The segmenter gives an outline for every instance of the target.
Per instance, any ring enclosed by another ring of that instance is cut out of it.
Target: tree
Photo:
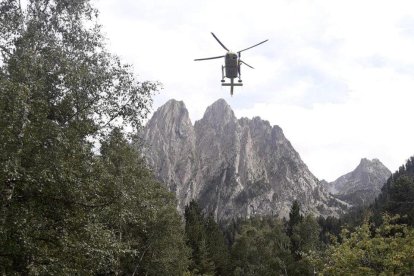
[[[307,260],[303,258],[308,252],[318,250],[320,249],[319,235],[321,230],[318,223],[314,217],[309,214],[304,217],[300,213],[300,206],[299,202],[295,200],[292,205],[289,215],[289,219],[287,227],[287,233],[290,239],[290,251],[294,261],[289,264],[288,269],[289,274],[296,275],[312,275],[313,269]]]
[[[236,235],[236,238],[231,250],[232,258],[234,265],[234,275],[286,275],[288,265],[291,261],[289,249],[290,242],[288,237],[285,233],[281,222],[275,219],[269,218],[253,218],[244,222],[241,227],[240,233]]]
[[[295,201],[292,204],[291,209],[289,214],[289,218],[287,231],[289,236],[292,236],[293,232],[293,228],[301,222],[303,218],[301,214],[300,213],[300,205],[298,201],[297,200],[293,200]]]
[[[320,236],[320,241],[325,244],[329,244],[332,240],[334,237],[338,238],[340,234],[341,230],[342,221],[338,218],[330,216],[329,216],[325,218],[323,217],[319,217],[318,219],[318,223],[321,229]]]
[[[215,221],[212,215],[209,215],[205,220],[205,227],[206,237],[208,252],[215,266],[216,275],[223,275],[223,276],[231,274],[230,259],[229,250],[226,244],[225,240],[224,235],[219,226]]]
[[[139,151],[128,143],[119,129],[115,129],[103,143],[101,149],[101,154],[98,158],[100,171],[100,183],[105,187],[102,193],[111,195],[111,203],[97,213],[101,223],[111,230],[114,234],[118,251],[114,253],[117,261],[114,272],[119,274],[148,275],[164,275],[168,274],[181,275],[187,268],[189,251],[185,244],[185,235],[181,219],[175,208],[176,200],[173,194],[169,192],[157,182],[146,167]]]
[[[159,88],[157,83],[136,81],[130,66],[122,64],[118,58],[107,52],[97,19],[98,12],[92,7],[89,0],[30,0],[25,8],[16,0],[1,0],[0,5],[0,237],[0,274],[47,274],[58,275],[79,274],[83,275],[131,272],[159,275],[172,271],[180,274],[186,267],[186,250],[182,240],[183,234],[172,196],[155,181],[138,157],[140,152],[132,150],[123,136],[122,127],[138,129],[149,111],[152,94]],[[95,143],[102,143],[101,155],[96,155]]]
[[[293,226],[292,236],[290,237],[291,243],[291,253],[295,261],[291,263],[288,268],[289,275],[313,275],[313,268],[309,261],[303,257],[311,252],[315,252],[321,250],[321,244],[319,239],[320,233],[320,229],[319,225],[316,220],[312,215],[308,214],[297,224]]]
[[[303,218],[303,217],[300,213],[300,207],[299,203],[296,199],[292,204],[291,209],[289,215],[289,219],[287,229],[287,233],[291,241],[291,250],[292,254],[294,254],[296,260],[300,259],[300,241],[301,237],[299,231],[300,223],[302,222]]]
[[[406,223],[409,225],[414,226],[414,157],[412,157],[402,166],[388,179],[381,192],[374,204],[373,207],[376,217],[375,216],[377,222],[384,211],[392,214],[399,214],[401,217],[401,222]]]
[[[376,230],[372,230],[370,225],[367,220],[359,227],[352,232],[344,229],[341,235],[342,242],[330,245],[326,251],[322,253],[311,254],[309,259],[318,269],[319,275],[410,275],[414,273],[414,260],[412,256],[414,255],[414,229],[402,224],[394,223],[399,220],[399,216],[393,217],[384,214],[382,223]]]
[[[209,251],[207,239],[207,235],[205,227],[206,223],[205,222],[204,216],[199,206],[193,199],[185,208],[185,213],[184,215],[186,223],[185,226],[185,230],[187,238],[187,245],[191,248],[192,252],[191,257],[189,268],[192,273],[199,275],[214,275],[216,268],[214,263],[209,253]]]
[[[308,214],[304,217],[302,222],[299,224],[298,233],[301,238],[299,247],[301,252],[317,251],[320,247],[319,238],[320,232],[321,230],[319,225],[313,215]]]

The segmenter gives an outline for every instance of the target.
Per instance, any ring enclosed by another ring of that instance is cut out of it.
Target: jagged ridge
[[[192,125],[186,108],[183,102],[170,100],[156,111],[144,129],[144,139],[147,145],[145,153],[149,163],[160,180],[165,183],[170,190],[176,193],[178,201],[178,208],[181,212],[191,199],[197,199],[206,212],[213,213],[217,221],[225,221],[235,217],[248,217],[252,215],[276,215],[287,217],[292,202],[296,199],[301,202],[303,211],[319,215],[339,215],[344,205],[326,192],[316,177],[312,174],[284,135],[280,126],[273,126],[258,117],[252,119],[242,118],[238,120],[225,100],[220,99],[208,107],[202,119]]]

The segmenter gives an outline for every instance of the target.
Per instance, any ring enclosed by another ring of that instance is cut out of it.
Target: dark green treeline
[[[218,231],[218,226],[214,227],[215,231],[207,231],[206,225],[215,223],[210,217],[205,218],[196,203],[192,202],[186,209],[186,231],[189,245],[192,249],[191,262],[192,272],[197,275],[359,275],[363,274],[376,275],[383,273],[387,275],[414,275],[414,204],[414,156],[403,166],[388,179],[375,203],[368,207],[354,209],[341,218],[315,218],[311,215],[304,215],[301,211],[299,202],[294,201],[289,214],[289,220],[281,220],[275,217],[257,217],[235,220],[222,226],[222,232]],[[210,234],[219,242],[221,250],[209,250],[208,243]],[[216,262],[218,251],[221,262]],[[228,251],[224,252],[225,244]]]
[[[257,217],[245,220],[236,220],[226,225],[222,231],[211,215],[204,216],[198,204],[193,201],[187,206],[185,211],[187,243],[191,249],[190,272],[196,275],[310,275],[313,271],[312,265],[304,258],[304,254],[313,250],[318,250],[322,248],[322,244],[319,240],[320,228],[318,222],[311,216],[301,216],[299,203],[295,201],[292,208],[289,221],[284,221],[274,217]]]

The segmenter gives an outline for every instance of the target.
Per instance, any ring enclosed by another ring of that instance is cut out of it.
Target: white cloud
[[[411,126],[414,95],[414,1],[356,1],[318,0],[194,1],[186,0],[168,1],[96,0],[97,6],[101,12],[101,21],[108,36],[110,49],[132,64],[140,78],[161,81],[165,88],[155,99],[155,108],[171,98],[185,101],[193,121],[200,118],[207,106],[219,98],[225,98],[239,116],[258,116],[282,127],[287,137],[317,177],[331,180],[353,169],[362,157],[378,158],[393,171],[414,153],[414,131]],[[209,33],[214,31],[227,47],[234,50],[242,49],[265,39],[271,39],[266,43],[242,54],[242,59],[254,66],[254,70],[243,68],[242,75],[244,87],[235,89],[235,96],[231,98],[227,89],[220,86],[222,60],[194,62],[193,59],[224,54],[225,52]]]

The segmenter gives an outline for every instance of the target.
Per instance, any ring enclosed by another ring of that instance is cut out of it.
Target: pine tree
[[[373,206],[375,214],[376,222],[380,221],[381,215],[384,212],[401,215],[401,222],[414,226],[414,157],[411,157],[406,163],[406,164],[400,167],[398,171],[393,174],[387,181]]]
[[[291,251],[293,255],[294,255],[296,260],[300,260],[300,245],[301,241],[300,230],[300,225],[303,219],[302,215],[300,213],[300,207],[299,203],[296,199],[292,205],[289,215],[288,227],[287,228],[287,233],[290,239],[291,243]]]
[[[187,238],[187,244],[192,250],[190,266],[189,267],[190,271],[196,274],[207,275],[214,275],[216,269],[213,261],[209,253],[208,245],[207,240],[207,235],[205,227],[205,221],[204,216],[200,208],[197,203],[193,199],[185,208],[185,213],[184,215],[186,223],[185,226],[185,230]]]
[[[289,215],[288,228],[288,234],[290,237],[293,233],[293,228],[301,222],[303,218],[301,214],[300,213],[300,205],[298,201],[296,200],[293,201]]]
[[[329,216],[328,218],[320,217],[318,219],[318,223],[321,229],[320,236],[320,241],[325,244],[329,244],[334,238],[338,238],[340,234],[341,230],[342,220],[338,218]]]
[[[223,276],[231,274],[229,250],[225,242],[224,235],[219,226],[215,221],[212,214],[205,219],[205,225],[206,237],[208,252],[215,266],[216,275],[223,275]]]
[[[293,227],[293,233],[291,237],[290,237],[292,245],[292,250],[296,250],[291,252],[294,260],[289,266],[288,269],[289,275],[313,275],[313,268],[306,258],[303,258],[311,252],[319,251],[321,248],[321,244],[319,240],[320,232],[320,228],[318,223],[312,215],[308,214],[298,224]]]

